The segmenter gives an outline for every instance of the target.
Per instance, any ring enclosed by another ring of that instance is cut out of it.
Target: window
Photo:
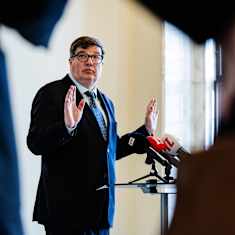
[[[163,132],[171,134],[177,138],[184,148],[191,152],[206,148],[212,144],[214,138],[215,122],[215,94],[214,83],[216,75],[215,74],[215,44],[212,40],[208,40],[204,45],[197,45],[191,41],[191,39],[173,26],[171,24],[165,23],[165,33],[164,44],[165,48],[164,53],[164,79],[163,86],[164,102],[164,123]],[[168,198],[168,221],[171,221],[174,209],[175,201],[175,196],[170,195]]]
[[[191,41],[188,37],[173,26],[166,23],[165,26],[165,31],[164,76],[164,117],[164,131],[178,137],[183,146],[190,151],[207,148],[212,143],[214,134],[214,105],[215,96],[214,93],[215,69],[215,46],[212,40],[207,41],[205,45],[197,45]]]

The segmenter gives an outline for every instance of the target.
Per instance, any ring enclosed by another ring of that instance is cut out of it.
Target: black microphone
[[[151,136],[146,137],[146,136],[140,133],[136,132],[128,135],[128,144],[132,149],[133,152],[140,154],[147,153],[147,157],[146,158],[145,163],[150,165],[150,164],[154,163],[154,160],[158,161],[161,165],[165,166],[169,165],[169,164],[159,153],[154,150],[155,146],[151,146],[152,144],[150,140],[149,142],[149,138],[151,138]]]
[[[173,154],[166,152],[167,148],[167,147],[163,141],[158,137],[148,136],[147,139],[149,144],[150,154],[153,159],[155,159],[162,164],[161,162],[164,161],[163,159],[167,160],[167,161],[169,164],[175,166],[173,167],[178,167],[179,161]],[[164,165],[165,167],[165,162]]]
[[[149,149],[147,151],[147,157],[145,161],[146,164],[152,164],[154,161],[155,160],[161,164],[162,166],[166,166],[171,167],[171,165],[170,161],[167,160],[165,156],[163,156],[163,154],[158,152],[151,147],[149,147]]]
[[[164,166],[169,166],[174,165],[172,166],[178,167],[179,160],[173,155],[167,152],[164,152],[167,150],[167,146],[165,144],[159,137],[147,136],[147,137],[144,135],[140,133],[134,132],[136,133],[132,133],[127,136],[128,140],[127,139],[128,144],[132,149],[134,152],[140,154],[147,153],[147,156],[145,162],[147,164],[152,164],[155,160]]]

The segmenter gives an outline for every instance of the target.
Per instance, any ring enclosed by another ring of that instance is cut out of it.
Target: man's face
[[[91,46],[85,49],[81,48],[77,48],[75,54],[76,56],[70,58],[69,62],[70,66],[70,70],[75,80],[88,89],[93,87],[99,79],[101,77],[102,69],[102,62],[99,60],[102,56],[102,52],[100,47],[95,46]]]

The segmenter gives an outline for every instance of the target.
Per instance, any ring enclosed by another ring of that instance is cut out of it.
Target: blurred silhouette
[[[0,48],[0,105],[1,109],[0,122],[0,235],[21,235],[23,232],[20,216],[20,203],[19,188],[18,167],[15,141],[12,116],[11,112],[9,92],[8,87],[6,63],[4,53]],[[4,4],[1,4],[0,13],[0,24],[13,28],[20,33],[23,37],[34,45],[47,47],[49,40],[51,34],[64,9],[67,0],[44,0],[28,1],[25,0],[21,1],[4,1]]]
[[[231,3],[227,2],[205,6],[206,2],[202,1],[184,3],[177,2],[177,5],[173,6],[171,1],[165,1],[157,2],[149,0],[138,0],[145,6],[153,12],[157,16],[175,25],[185,33],[189,35],[194,42],[203,44],[207,39],[212,38],[221,46],[222,52],[222,65],[223,73],[221,85],[220,108],[220,124],[219,131],[214,144],[209,150],[194,154],[189,158],[183,160],[179,166],[178,170],[177,185],[177,198],[175,212],[167,235],[208,235],[235,234],[235,230],[233,214],[235,210],[235,191],[233,184],[235,177],[234,164],[235,166],[235,97],[235,10]]]

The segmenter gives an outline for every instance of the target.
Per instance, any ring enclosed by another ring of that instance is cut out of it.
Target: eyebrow
[[[80,50],[76,52],[76,54],[81,53],[87,53],[86,50],[87,49],[79,48]],[[101,55],[102,55],[102,51],[100,52],[94,52],[94,54]]]
[[[79,51],[75,54],[82,54],[80,53],[90,54],[85,51]],[[102,54],[98,52],[91,53],[94,55],[94,54],[98,55],[102,55]]]

